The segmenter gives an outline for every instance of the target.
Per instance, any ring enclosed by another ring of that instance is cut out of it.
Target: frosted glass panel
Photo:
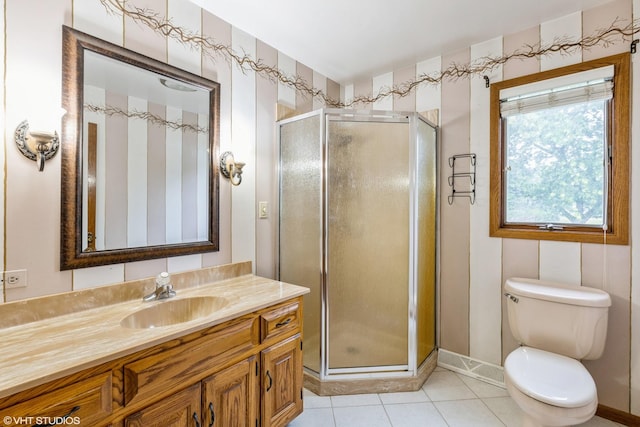
[[[343,110],[320,110],[280,124],[280,206],[279,265],[280,279],[311,288],[304,302],[304,367],[318,375],[321,382],[332,376],[369,377],[371,372],[399,375],[415,371],[435,347],[436,177],[436,130],[418,118],[417,114],[374,116],[368,113]]]
[[[321,163],[320,116],[318,115],[281,125],[280,220],[280,280],[308,287],[312,290],[304,298],[304,341],[303,360],[306,367],[319,373],[320,366],[321,296],[322,241],[321,178]]]
[[[417,156],[418,160],[417,171],[418,208],[417,229],[417,316],[417,362],[418,366],[422,363],[435,347],[435,283],[436,275],[435,271],[436,247],[436,130],[418,119]]]
[[[327,256],[328,328],[328,365],[329,369],[397,365],[408,365],[409,211],[409,127],[407,123],[339,122],[328,120],[328,238]]]

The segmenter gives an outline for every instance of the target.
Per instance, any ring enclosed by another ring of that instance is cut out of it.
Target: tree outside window
[[[506,121],[506,193],[505,216],[506,223],[559,224],[585,225],[603,227],[605,219],[604,207],[606,203],[605,175],[608,165],[605,161],[607,148],[606,131],[606,101],[595,101],[546,109],[509,117]]]

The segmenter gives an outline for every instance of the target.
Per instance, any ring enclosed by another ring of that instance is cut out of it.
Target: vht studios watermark
[[[4,416],[3,419],[4,426],[34,425],[32,424],[41,425],[80,425],[81,421],[80,417],[76,416],[51,417],[49,416],[23,416],[19,417],[15,416]]]

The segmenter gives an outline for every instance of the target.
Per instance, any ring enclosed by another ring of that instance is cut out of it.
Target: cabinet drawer
[[[155,399],[159,393],[164,393],[183,387],[185,379],[196,381],[211,373],[212,369],[239,354],[252,349],[257,339],[257,332],[253,326],[255,317],[240,320],[191,343],[178,346],[162,352],[128,364],[124,366],[124,391],[125,405],[144,400]]]
[[[298,301],[294,301],[274,308],[268,311],[261,313],[261,339],[262,341],[290,332],[299,328],[301,319],[300,305]]]
[[[76,383],[39,396],[7,408],[0,410],[3,416],[12,418],[12,424],[43,425],[97,425],[103,419],[112,413],[112,374],[108,372],[80,381]]]

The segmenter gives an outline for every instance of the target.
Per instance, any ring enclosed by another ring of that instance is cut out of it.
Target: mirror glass
[[[62,133],[62,236],[61,268],[66,269],[218,250],[218,180],[216,159],[218,148],[219,84],[64,26],[63,97],[66,111]]]

